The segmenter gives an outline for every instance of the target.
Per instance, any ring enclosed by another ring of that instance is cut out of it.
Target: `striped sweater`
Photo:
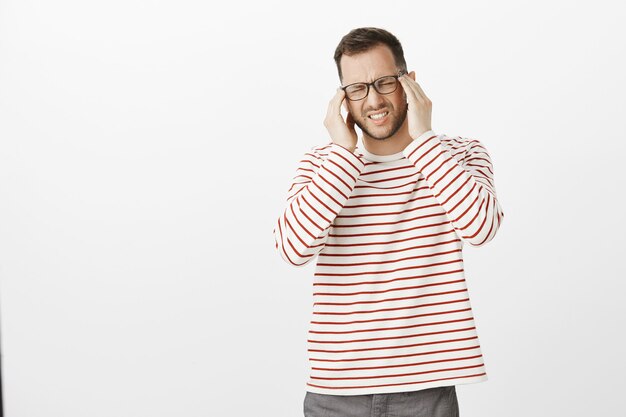
[[[287,203],[274,228],[275,247],[284,261],[293,266],[304,266],[317,257],[313,283],[313,306],[307,341],[310,371],[305,390],[315,393],[337,395],[355,395],[414,391],[428,388],[486,381],[487,375],[471,307],[463,266],[462,245],[481,246],[493,239],[504,217],[496,195],[492,163],[485,147],[478,140],[435,134],[431,129],[414,140],[403,151],[390,155],[375,155],[358,146],[354,152],[332,142],[311,148],[300,162],[288,193]]]

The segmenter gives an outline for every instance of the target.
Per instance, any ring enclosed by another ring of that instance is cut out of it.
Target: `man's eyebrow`
[[[359,81],[345,82],[344,85],[347,85],[357,83],[369,83],[381,78],[392,75],[398,75],[397,72],[392,71],[391,73],[386,73],[382,75],[378,75],[374,77],[371,81]]]

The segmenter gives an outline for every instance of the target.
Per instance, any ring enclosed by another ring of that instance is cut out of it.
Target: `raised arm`
[[[310,262],[323,248],[327,239],[330,226],[349,198],[358,178],[364,167],[364,163],[351,151],[338,144],[331,143],[323,147],[316,148],[304,155],[297,168],[296,174],[288,191],[286,207],[279,217],[274,230],[275,246],[284,261],[293,266],[303,266]]]
[[[504,214],[497,199],[494,180],[494,173],[491,159],[485,147],[480,141],[436,135],[432,130],[428,130],[415,139],[403,150],[404,154],[424,176],[435,197],[443,207],[460,238],[473,246],[481,246],[493,239],[503,219]]]

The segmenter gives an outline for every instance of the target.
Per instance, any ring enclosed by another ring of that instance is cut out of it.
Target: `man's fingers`
[[[406,75],[404,75],[400,78],[402,78],[406,86],[413,92],[417,100],[421,101],[425,101],[429,100],[428,98],[422,89],[417,82]]]
[[[424,100],[428,100],[428,98],[427,96],[419,84],[415,81],[411,79],[411,84],[414,85],[417,90],[421,96]]]
[[[345,93],[344,90],[339,87],[338,86],[335,96],[330,100],[329,104],[328,113],[331,114],[340,114],[340,108],[344,98]]]
[[[406,75],[402,77],[403,81],[403,86],[405,86],[405,91],[408,90],[407,95],[411,95],[414,99],[419,101],[421,99],[421,95],[420,95],[418,90],[415,88],[413,80],[407,75]]]
[[[336,93],[333,97],[329,102],[327,110],[327,117],[333,117],[338,114],[340,114],[340,109],[343,98],[344,91],[338,86]]]
[[[400,77],[401,83],[404,89],[407,96],[407,100],[411,103],[415,104],[416,100],[417,102],[416,92],[411,86],[406,78],[402,77]]]
[[[337,91],[335,95],[331,100],[331,102],[335,105],[340,106],[344,98],[344,94],[345,94],[344,90],[339,87],[338,87]]]

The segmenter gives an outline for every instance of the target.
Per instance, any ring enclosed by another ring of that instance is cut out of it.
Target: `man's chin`
[[[392,134],[390,126],[368,126],[364,129],[360,129],[366,134],[373,139],[379,140],[383,140],[388,139]]]
[[[383,141],[381,140],[387,140],[387,139],[392,136],[388,134],[379,135],[381,134],[374,134],[371,132],[364,132],[368,135],[367,136],[371,138],[371,139]]]

